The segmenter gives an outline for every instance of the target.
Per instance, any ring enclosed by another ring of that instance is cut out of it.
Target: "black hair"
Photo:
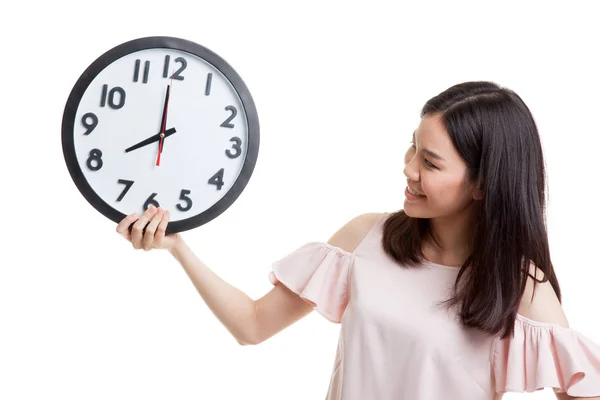
[[[438,115],[458,153],[467,165],[469,180],[480,186],[482,197],[473,228],[473,250],[460,269],[454,287],[454,295],[443,303],[450,307],[460,305],[458,313],[463,324],[505,338],[512,334],[517,311],[525,289],[527,278],[536,267],[543,272],[543,278],[534,282],[542,283],[549,280],[561,304],[561,291],[550,257],[545,215],[546,193],[545,167],[541,143],[537,127],[529,108],[515,92],[491,82],[476,81],[456,84],[426,102],[420,115]],[[384,251],[398,261],[401,267],[417,267],[424,259],[422,243],[431,234],[429,219],[408,217],[402,209],[391,214],[385,222],[382,243]]]

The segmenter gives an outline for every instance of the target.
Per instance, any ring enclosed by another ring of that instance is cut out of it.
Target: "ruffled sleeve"
[[[600,346],[582,334],[572,329],[555,324],[534,321],[517,313],[514,336],[504,339],[496,338],[492,367],[497,393],[509,392],[531,392],[550,387],[557,393],[565,393],[574,397],[585,397],[600,396]]]
[[[280,282],[303,299],[311,304],[319,313],[332,322],[341,324],[341,319],[349,299],[349,275],[354,262],[354,254],[324,242],[311,242],[302,246],[286,256],[272,264],[272,270],[268,275],[273,286]]]

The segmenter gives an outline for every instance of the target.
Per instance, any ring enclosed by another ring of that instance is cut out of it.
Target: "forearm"
[[[254,300],[240,290],[226,282],[210,269],[197,257],[183,240],[179,240],[177,244],[169,251],[181,265],[206,304],[213,313],[241,345],[253,344],[255,304]]]

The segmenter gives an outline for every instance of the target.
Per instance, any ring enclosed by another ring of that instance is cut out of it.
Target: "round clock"
[[[140,214],[152,204],[169,210],[171,215],[166,233],[185,231],[207,223],[225,211],[238,198],[250,179],[257,159],[259,146],[259,123],[256,109],[248,88],[232,67],[218,55],[203,46],[184,39],[169,37],[148,37],[133,40],[114,47],[95,60],[78,79],[67,100],[62,121],[62,148],[67,167],[76,186],[88,202],[105,216],[115,222],[134,212]]]

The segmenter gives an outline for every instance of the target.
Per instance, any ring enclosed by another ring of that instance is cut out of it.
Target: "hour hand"
[[[161,133],[152,136],[126,149],[125,150],[126,153],[139,148],[160,140],[160,137]],[[165,131],[165,135],[164,136],[165,138],[175,133],[177,129],[173,128],[172,128]]]

